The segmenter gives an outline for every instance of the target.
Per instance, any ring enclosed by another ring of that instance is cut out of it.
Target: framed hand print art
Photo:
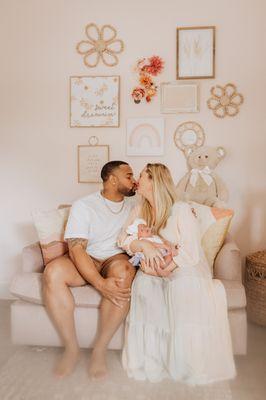
[[[204,26],[202,27],[183,27],[177,28],[177,79],[200,79],[215,78],[215,26]]]

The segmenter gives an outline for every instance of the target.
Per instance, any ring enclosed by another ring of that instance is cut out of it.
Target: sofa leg
[[[235,310],[229,310],[228,315],[231,333],[233,349],[233,353],[236,355],[246,355],[247,353],[247,319],[246,310],[244,307],[243,309]]]

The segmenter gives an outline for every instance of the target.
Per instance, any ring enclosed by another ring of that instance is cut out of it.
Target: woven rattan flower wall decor
[[[226,116],[234,116],[238,114],[239,110],[239,106],[243,103],[244,99],[242,94],[238,93],[235,84],[229,83],[223,87],[219,85],[217,85],[211,88],[211,98],[208,99],[207,104],[209,109],[213,110],[213,112],[216,117],[223,118]]]
[[[87,40],[82,40],[77,44],[76,49],[79,54],[83,56],[83,60],[85,65],[90,68],[96,67],[101,59],[106,66],[114,66],[118,64],[118,59],[117,55],[123,51],[124,47],[124,43],[121,39],[116,39],[117,35],[116,29],[110,25],[103,25],[100,29],[95,23],[91,23],[86,26],[85,31],[86,37],[87,35]]]

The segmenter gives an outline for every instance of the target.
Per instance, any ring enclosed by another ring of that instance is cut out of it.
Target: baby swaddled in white
[[[178,249],[178,245],[174,245],[164,240],[158,235],[152,234],[152,228],[147,226],[145,220],[140,218],[136,218],[132,224],[128,226],[126,232],[128,234],[136,237],[136,240],[148,240],[159,245],[162,244],[167,248],[161,248],[161,252],[164,259],[164,263],[161,263],[160,268],[164,270],[167,274],[177,267],[176,266],[169,271],[168,272],[167,267],[173,260],[173,256],[177,255]],[[129,260],[133,266],[138,266],[142,263],[140,262],[145,260],[145,255],[141,252],[136,252],[133,257]],[[149,268],[149,273],[147,269],[143,272],[154,275],[158,274],[154,271]]]

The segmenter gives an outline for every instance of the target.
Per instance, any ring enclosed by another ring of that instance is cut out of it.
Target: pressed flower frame
[[[177,79],[207,79],[215,77],[215,26],[201,26],[197,27],[181,27],[177,28],[177,62],[176,66],[177,72]]]

